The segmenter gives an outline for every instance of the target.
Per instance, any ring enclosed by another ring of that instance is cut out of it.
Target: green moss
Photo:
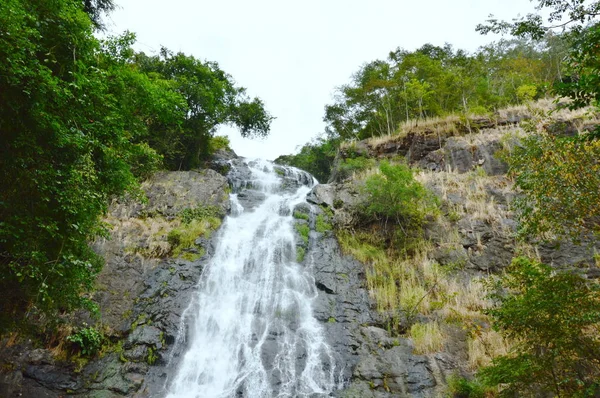
[[[332,225],[326,221],[326,217],[322,214],[317,215],[316,224],[316,231],[320,233],[322,233],[327,232],[332,230]]]
[[[294,211],[293,216],[294,218],[299,219],[300,219],[308,221],[309,219],[309,215],[305,213],[303,213],[299,211]]]
[[[213,206],[206,206],[202,207],[192,208],[182,210],[178,215],[181,221],[181,226],[172,230],[167,235],[167,240],[171,247],[171,253],[175,258],[180,256],[189,261],[193,261],[198,259],[205,254],[204,250],[195,244],[196,239],[200,237],[210,238],[211,233],[221,225],[221,210]],[[199,249],[199,253],[192,253],[185,250],[195,247]]]
[[[146,362],[150,365],[152,365],[158,360],[158,356],[156,348],[155,348],[152,346],[148,348],[148,353],[146,358]]]
[[[309,240],[309,232],[310,230],[308,225],[306,224],[302,224],[298,223],[294,226],[300,235],[305,245],[307,245]]]
[[[297,247],[296,250],[296,260],[299,264],[300,263],[304,260],[306,252],[306,250],[302,247]]]

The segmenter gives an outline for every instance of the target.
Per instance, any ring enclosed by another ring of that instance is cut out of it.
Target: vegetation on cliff
[[[599,91],[598,78],[598,2],[568,1],[539,1],[539,8],[550,8],[552,24],[567,16],[560,25],[574,25],[572,29],[556,37],[537,15],[510,24],[491,19],[481,32],[509,30],[520,38],[503,42],[522,48],[538,40],[551,40],[533,51],[506,61],[512,66],[511,75],[522,83],[500,92],[508,96],[493,95],[478,97],[477,83],[468,85],[475,90],[467,95],[456,86],[451,91],[460,98],[452,104],[443,82],[451,81],[432,77],[455,74],[458,55],[449,47],[438,49],[438,59],[431,46],[365,65],[347,86],[340,87],[336,103],[326,108],[327,133],[341,145],[334,166],[335,183],[365,185],[376,171],[375,159],[407,154],[413,162],[437,170],[414,172],[418,180],[433,188],[442,200],[440,216],[430,216],[428,236],[420,235],[407,253],[396,242],[380,232],[404,226],[409,229],[410,221],[385,217],[371,218],[372,224],[357,222],[336,232],[342,248],[366,265],[367,286],[391,332],[412,337],[416,352],[425,353],[446,350],[457,322],[466,331],[469,368],[478,375],[474,381],[458,378],[449,385],[455,396],[594,396],[598,395],[600,302],[595,272],[599,259],[593,255],[597,242],[600,182],[597,177],[599,125],[597,121]],[[560,263],[560,269],[542,264],[541,257],[553,258],[552,250],[583,242],[588,245],[585,258]],[[499,129],[500,114],[489,115],[501,105],[527,103],[524,114],[514,118],[514,130]],[[491,148],[508,163],[509,179],[484,175],[490,159],[483,156]],[[384,192],[386,207],[394,203],[407,210],[418,203],[393,197],[402,190],[377,179],[371,186]],[[473,171],[454,172],[449,168],[463,143],[471,150]],[[529,106],[529,100],[548,95],[561,97],[556,107]],[[504,272],[484,284],[472,276],[473,269]],[[432,74],[414,82],[402,75],[404,61],[413,67],[403,69],[412,73],[420,68]],[[312,145],[286,161],[299,164],[320,151]],[[496,136],[497,142],[480,152],[479,130]],[[373,208],[364,196],[365,206],[353,208],[360,213],[354,220],[368,220]],[[533,76],[534,65],[556,69],[537,82]],[[420,152],[437,133],[439,144]],[[515,190],[518,195],[501,195],[499,187]],[[564,62],[543,64],[559,53]],[[512,219],[518,220],[519,236],[514,235]],[[566,116],[560,108],[581,109]],[[486,257],[487,246],[499,258]],[[355,147],[361,147],[361,156],[355,156]],[[339,171],[352,166],[350,174]],[[426,120],[425,116],[443,116]],[[443,148],[451,141],[453,148]]]
[[[85,293],[90,290],[103,261],[89,247],[90,240],[107,232],[99,217],[105,213],[109,198],[126,192],[135,193],[138,181],[159,168],[186,169],[198,166],[209,151],[209,142],[217,126],[226,123],[236,125],[244,136],[267,135],[271,118],[259,99],[250,99],[217,64],[163,49],[158,57],[133,52],[134,35],[129,33],[102,41],[93,36],[94,27],[100,25],[100,15],[113,7],[112,1],[42,0],[31,1],[7,0],[0,5],[0,126],[1,133],[0,154],[0,288],[4,293],[0,308],[0,331],[7,329],[24,317],[55,314],[81,306],[93,307]]]

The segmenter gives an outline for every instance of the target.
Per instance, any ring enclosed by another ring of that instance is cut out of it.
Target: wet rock
[[[333,186],[325,184],[320,184],[315,186],[312,191],[308,194],[307,199],[308,202],[318,205],[323,205],[332,208],[334,207],[335,193],[335,189]]]

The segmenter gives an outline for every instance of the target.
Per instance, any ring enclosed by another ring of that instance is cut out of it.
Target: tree
[[[437,198],[415,179],[409,166],[405,164],[391,164],[386,161],[382,161],[379,166],[379,173],[370,176],[365,180],[364,191],[366,195],[364,214],[368,220],[375,220],[383,226],[383,233],[390,235],[400,251],[410,251],[412,242],[421,237],[422,229],[426,216],[437,212]]]
[[[514,36],[521,37],[540,38],[556,29],[568,29],[568,35],[573,45],[567,61],[569,76],[556,86],[556,94],[568,96],[573,100],[572,107],[581,107],[591,103],[597,105],[600,95],[599,63],[597,54],[600,41],[600,26],[596,21],[600,14],[600,1],[570,0],[538,0],[537,10],[549,9],[550,13],[546,22],[540,14],[529,14],[512,22],[500,21],[491,16],[485,24],[479,24],[476,30],[485,35],[490,32],[499,33],[508,33]]]
[[[568,237],[576,241],[585,233],[589,231],[599,232],[597,220],[600,216],[600,201],[597,196],[600,191],[600,140],[590,140],[585,138],[575,139],[568,137],[557,137],[545,132],[524,138],[507,159],[510,166],[510,174],[514,176],[516,185],[522,190],[524,196],[517,200],[516,207],[519,211],[520,231],[522,236]]]
[[[496,20],[492,14],[485,24],[479,24],[476,29],[479,33],[486,34],[491,32],[496,33],[508,33],[514,36],[521,37],[530,37],[536,39],[542,38],[550,31],[557,29],[570,28],[578,33],[583,30],[586,24],[593,22],[600,14],[600,1],[594,1],[588,2],[584,0],[537,0],[538,5],[535,7],[539,11],[547,8],[550,12],[546,22],[540,14],[531,13],[521,18],[515,19],[511,22]]]
[[[596,284],[591,284],[584,278],[575,273],[567,272],[554,272],[550,266],[525,258],[515,258],[504,276],[493,284],[491,297],[496,304],[488,313],[492,318],[494,328],[513,343],[512,351],[507,355],[495,358],[492,365],[479,371],[478,375],[488,386],[502,386],[502,396],[545,396],[551,394],[557,397],[595,397],[600,393],[600,287]]]
[[[115,5],[113,0],[83,0],[83,4],[84,10],[89,16],[96,29],[104,29],[101,19],[103,14],[108,13],[114,10]]]
[[[484,47],[472,56],[461,50],[454,50],[449,44],[439,48],[428,43],[412,53],[399,48],[391,52],[386,60],[378,60],[365,64],[352,77],[350,83],[337,88],[334,103],[326,106],[324,120],[327,124],[326,132],[331,138],[361,139],[395,133],[400,123],[415,119],[447,115],[454,112],[470,113],[474,110],[487,111],[522,102],[525,98],[545,95],[549,88],[561,75],[561,69],[556,62],[564,53],[561,39],[554,36],[548,36],[540,41],[523,39],[505,40]]]
[[[522,146],[517,148],[508,160],[511,165],[511,171],[524,195],[519,204],[520,210],[521,229],[524,234],[540,235],[548,232],[578,240],[581,234],[591,231],[598,231],[598,216],[600,212],[600,181],[597,176],[598,170],[597,160],[600,153],[600,127],[593,133],[583,132],[575,137],[557,137],[538,130],[535,136],[525,139]],[[594,23],[600,12],[600,1],[588,2],[581,0],[539,0],[537,10],[547,9],[551,11],[546,26],[541,15],[532,14],[511,23],[490,18],[485,25],[479,25],[477,29],[482,33],[495,32],[506,32],[523,37],[538,37],[558,27],[564,28],[569,27],[570,31],[566,34],[573,46],[567,57],[567,75],[557,82],[554,89],[554,93],[572,98],[571,109],[591,104],[598,107],[600,96],[600,63],[598,59],[598,49],[600,45],[600,24]]]
[[[92,26],[79,1],[63,0],[25,2],[18,0],[6,0],[0,6],[0,25],[5,33],[0,36],[0,129],[2,136],[0,143],[0,223],[0,288],[3,293],[0,310],[2,328],[8,327],[27,313],[32,314],[36,308],[48,314],[77,307],[89,301],[81,294],[92,287],[94,275],[100,270],[101,260],[88,246],[89,240],[105,231],[98,217],[105,211],[109,197],[134,189],[137,184],[128,161],[140,154],[151,160],[157,158],[156,153],[143,144],[132,142],[129,138],[136,133],[125,128],[131,114],[125,113],[120,103],[121,97],[112,92],[109,83],[115,73],[102,68],[98,60],[104,57],[99,42],[92,36]]]
[[[164,156],[166,166],[170,169],[188,169],[199,166],[208,155],[208,142],[220,124],[228,124],[238,127],[243,137],[263,137],[268,135],[272,118],[266,110],[262,101],[257,98],[249,99],[244,88],[235,86],[232,78],[219,68],[216,62],[204,62],[182,53],[173,53],[164,47],[158,56],[148,56],[142,53],[134,55],[135,61],[141,71],[169,83],[173,90],[185,101],[185,113],[181,123],[167,124],[151,122],[147,139],[150,146]]]
[[[318,181],[327,182],[329,178],[334,159],[337,153],[338,141],[320,137],[302,146],[298,154],[292,155],[283,155],[275,159],[275,163],[285,165],[293,166],[304,170],[312,174]]]
[[[25,317],[36,315],[56,321],[56,314],[83,306],[94,309],[87,295],[102,264],[102,259],[91,250],[88,242],[108,232],[100,218],[106,211],[110,198],[127,193],[136,194],[139,179],[145,178],[165,162],[173,168],[197,166],[201,154],[210,152],[209,140],[218,123],[233,123],[246,136],[267,134],[271,118],[259,99],[250,100],[216,64],[197,60],[183,54],[164,53],[163,57],[148,57],[135,53],[132,48],[135,36],[129,33],[100,42],[93,36],[94,26],[80,0],[7,0],[0,3],[0,129],[0,264],[0,333]],[[105,12],[110,2],[99,0],[88,4]]]

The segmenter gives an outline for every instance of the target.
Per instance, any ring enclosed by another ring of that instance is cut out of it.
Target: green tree
[[[130,115],[124,114],[118,97],[112,94],[108,83],[112,74],[99,66],[98,55],[103,51],[92,33],[92,24],[78,1],[64,0],[25,2],[18,0],[7,0],[0,5],[0,23],[4,34],[0,35],[0,129],[2,136],[0,143],[0,183],[3,187],[0,196],[0,288],[4,293],[0,306],[1,326],[6,327],[30,310],[36,308],[48,313],[73,308],[87,302],[82,293],[90,289],[102,262],[88,246],[89,240],[105,231],[97,218],[105,211],[109,197],[135,188],[136,182],[128,162],[133,154],[145,154],[151,160],[157,155],[146,146],[133,143],[124,127]]]
[[[584,232],[598,231],[598,219],[600,215],[600,201],[597,196],[600,191],[600,166],[598,162],[600,155],[600,140],[588,140],[585,136],[579,139],[567,137],[557,137],[547,133],[542,133],[526,137],[507,158],[510,168],[510,174],[514,176],[516,185],[522,190],[523,196],[517,200],[516,207],[519,211],[520,231],[522,236],[534,236],[551,237],[555,235],[570,238],[577,241]]]
[[[330,175],[333,162],[337,153],[338,144],[336,140],[328,139],[320,137],[307,144],[303,145],[298,154],[292,155],[283,155],[275,159],[275,163],[285,165],[293,166],[304,170],[312,174],[319,181],[324,183],[328,181]]]
[[[545,396],[551,394],[557,397],[595,397],[600,393],[600,287],[575,273],[567,272],[555,272],[551,267],[526,258],[516,258],[503,276],[493,284],[491,297],[497,304],[488,311],[493,320],[493,327],[513,343],[512,351],[507,355],[495,358],[492,365],[479,371],[478,375],[486,385],[503,387],[502,396]]]
[[[391,164],[386,161],[382,161],[379,166],[379,172],[368,177],[365,182],[364,189],[366,196],[364,214],[368,220],[374,220],[382,224],[384,233],[394,232],[396,241],[402,250],[410,250],[412,239],[417,239],[421,237],[422,228],[427,215],[435,213],[437,209],[437,201],[434,195],[415,179],[411,170],[406,164]]]
[[[600,212],[598,169],[597,161],[600,151],[598,139],[600,127],[593,133],[582,133],[575,137],[555,137],[543,131],[535,131],[536,136],[525,139],[522,146],[517,148],[508,160],[511,165],[511,172],[516,180],[517,186],[523,190],[524,196],[519,204],[523,234],[539,235],[548,232],[578,240],[581,233],[598,230],[598,216]],[[600,64],[598,60],[598,47],[600,43],[600,24],[595,23],[600,11],[600,1],[586,2],[582,0],[539,0],[537,10],[548,9],[550,13],[547,22],[538,14],[532,14],[509,23],[491,18],[486,24],[476,27],[481,33],[502,32],[521,37],[540,37],[557,28],[570,28],[565,35],[573,47],[568,53],[566,74],[555,84],[554,93],[572,98],[571,109],[591,104],[597,107],[600,96]]]
[[[199,166],[208,155],[209,141],[219,125],[226,124],[236,126],[244,137],[263,137],[268,135],[272,118],[265,109],[263,102],[259,98],[249,99],[244,88],[236,87],[232,78],[219,68],[216,62],[204,62],[182,53],[173,53],[163,47],[159,56],[147,56],[142,53],[135,55],[135,62],[142,72],[169,82],[174,90],[184,99],[186,105],[183,120],[179,123],[151,122],[147,139],[150,146],[164,156],[166,166],[171,169],[188,169]]]
[[[570,0],[538,0],[537,11],[548,10],[549,14],[546,21],[540,14],[532,13],[511,22],[497,20],[492,16],[483,24],[478,25],[476,30],[483,34],[491,32],[498,33],[508,33],[517,37],[529,37],[535,39],[541,38],[557,29],[568,30],[565,35],[571,40],[572,48],[566,62],[568,66],[569,75],[556,86],[556,93],[573,99],[572,107],[580,107],[591,103],[598,105],[600,85],[599,75],[598,48],[600,41],[600,28],[597,22],[600,12],[600,1]]]
[[[88,14],[94,25],[98,29],[105,29],[101,21],[103,14],[108,13],[114,10],[115,4],[113,0],[83,0],[84,11]]]

